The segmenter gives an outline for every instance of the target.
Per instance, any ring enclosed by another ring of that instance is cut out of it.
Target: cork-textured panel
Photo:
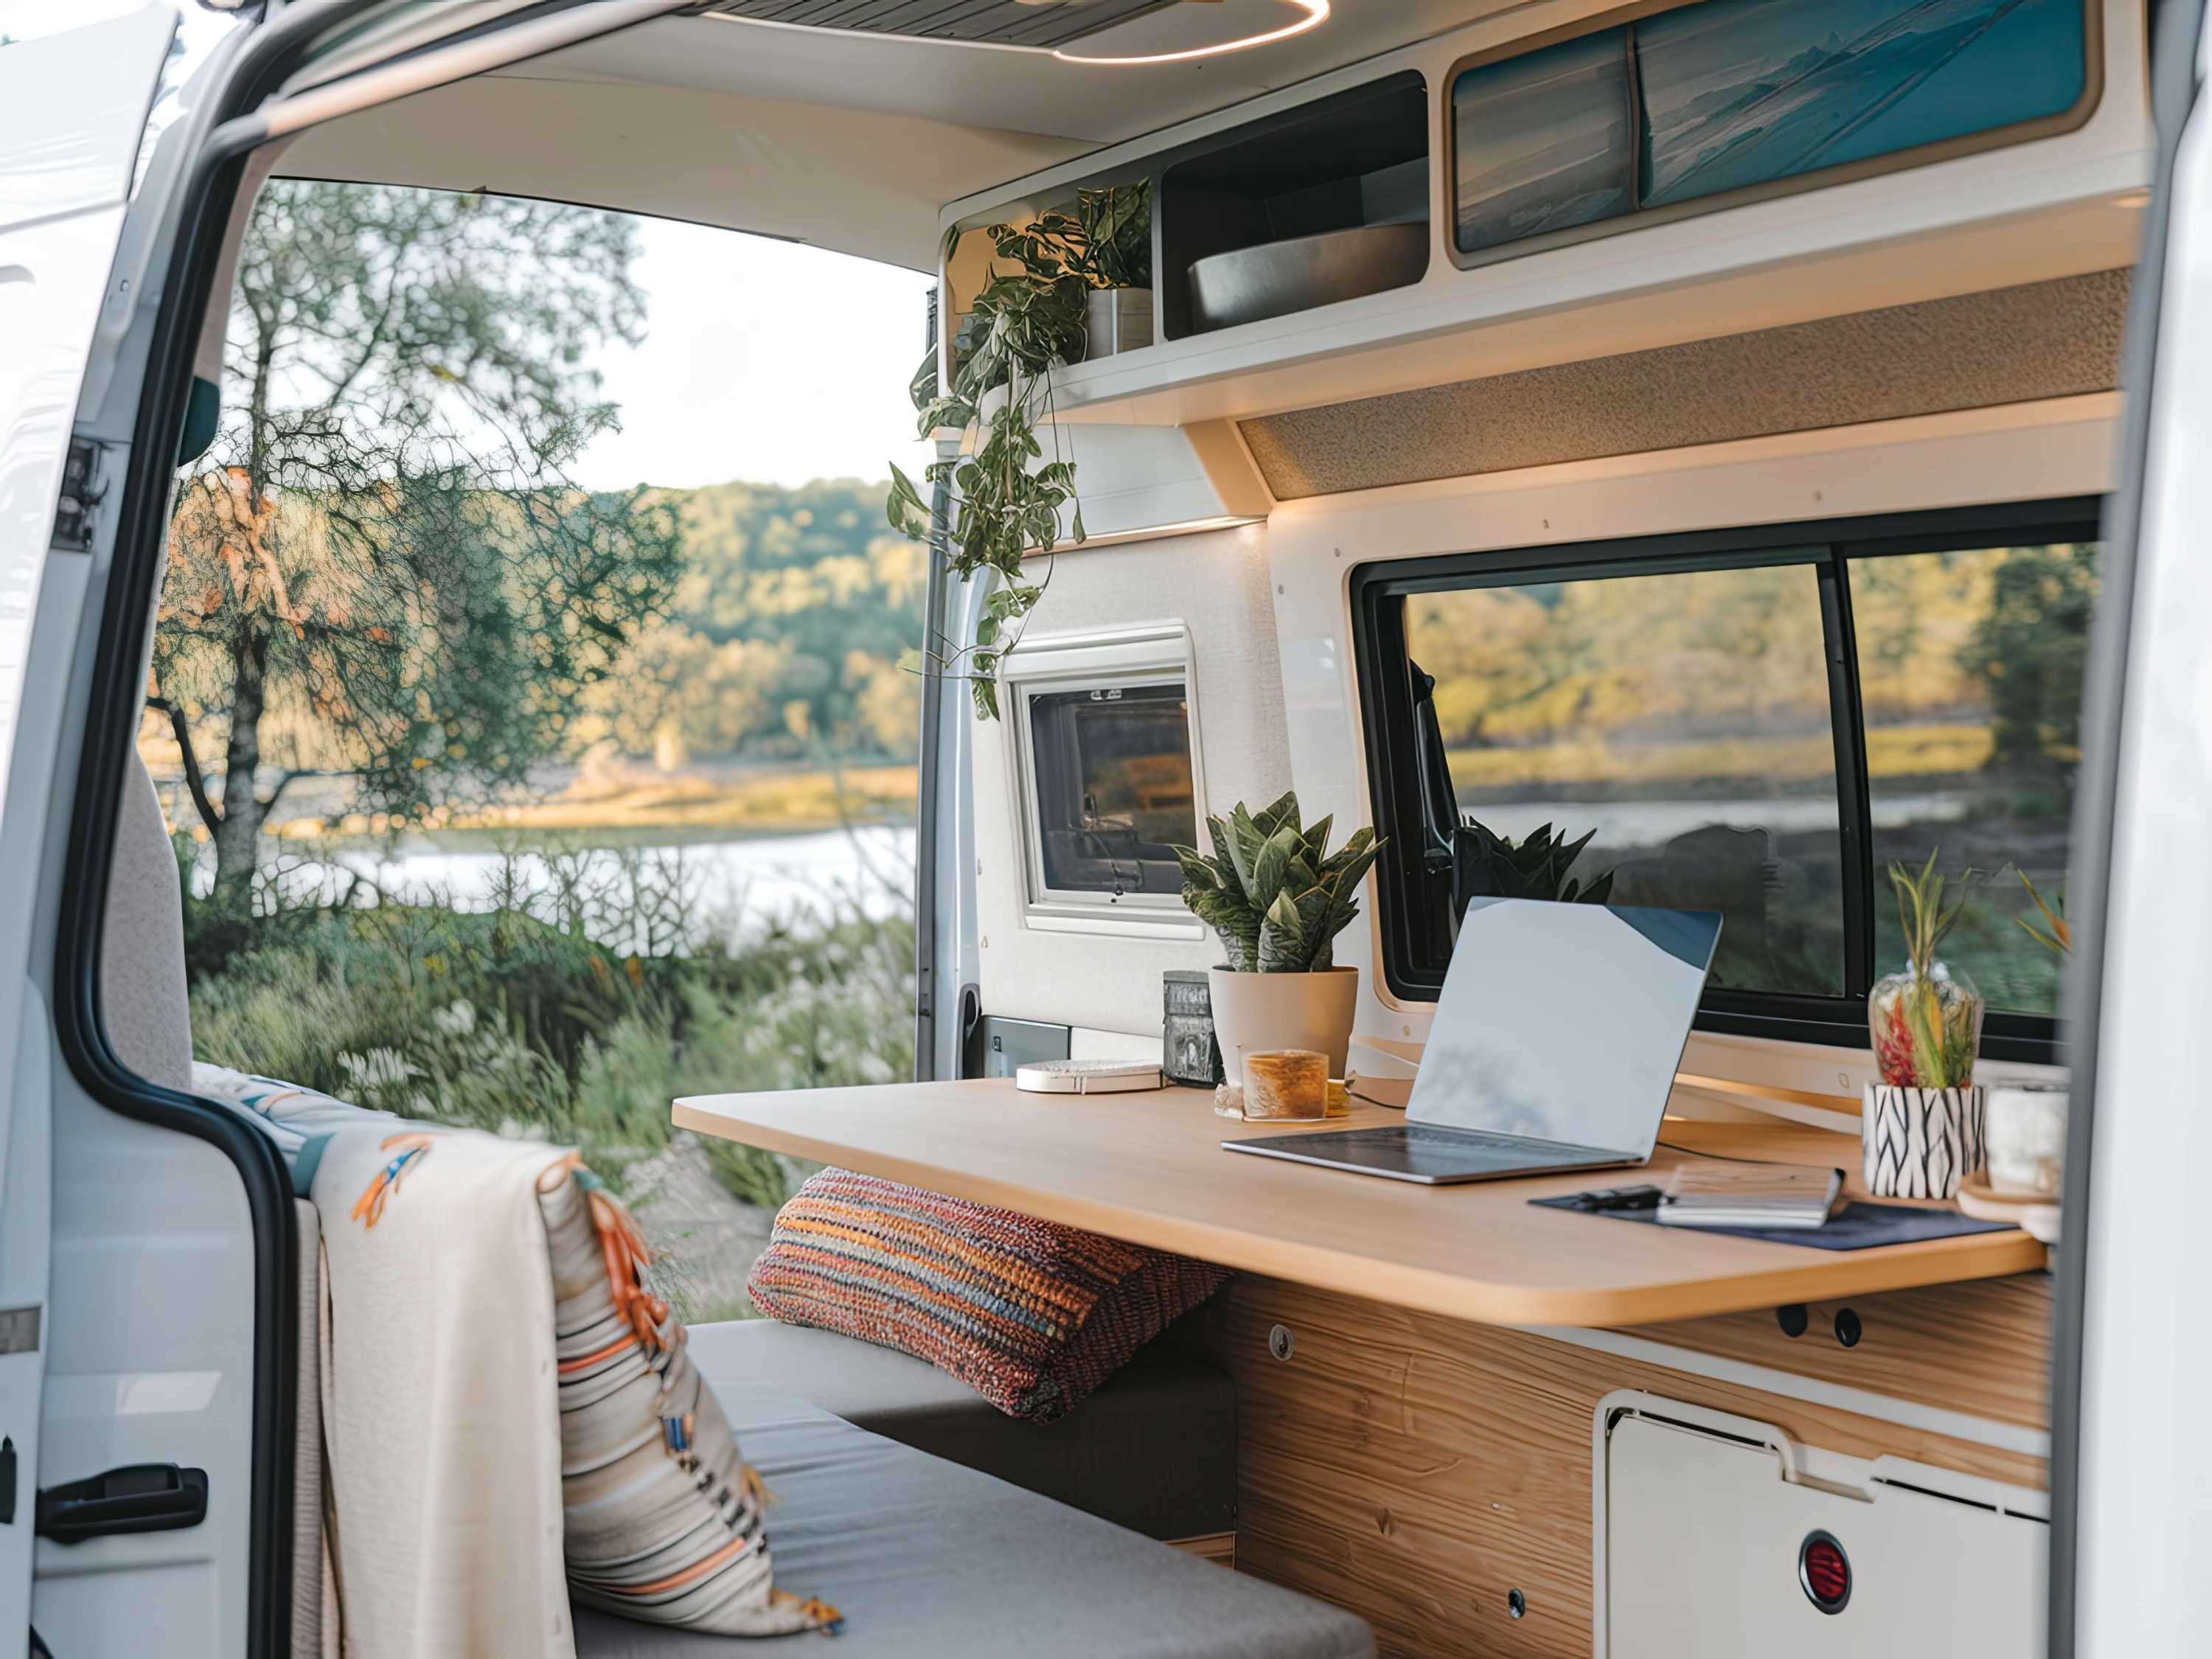
[[[2112,390],[2116,386],[2131,272],[2112,270],[1539,368],[1244,421],[1240,428],[1273,495],[1283,500]]]

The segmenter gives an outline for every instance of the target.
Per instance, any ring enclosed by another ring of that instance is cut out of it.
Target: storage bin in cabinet
[[[2031,1659],[2044,1653],[2046,1515],[2044,1495],[1888,1457],[1866,1461],[1802,1445],[1771,1425],[1644,1394],[1614,1394],[1600,1406],[1596,1427],[1595,1651],[1600,1659],[1771,1659],[1778,1654],[1902,1659],[1970,1653],[1994,1659]]]

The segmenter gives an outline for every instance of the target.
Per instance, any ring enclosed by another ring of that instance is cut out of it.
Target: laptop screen
[[[1468,902],[1407,1106],[1411,1120],[1650,1157],[1723,924],[1718,913],[1476,897]]]

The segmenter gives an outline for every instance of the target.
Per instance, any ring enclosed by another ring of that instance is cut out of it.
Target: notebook
[[[1816,1229],[1825,1225],[1837,1207],[1844,1187],[1844,1171],[1836,1168],[1702,1160],[1678,1167],[1661,1195],[1655,1218],[1661,1224],[1684,1227],[1778,1229]]]

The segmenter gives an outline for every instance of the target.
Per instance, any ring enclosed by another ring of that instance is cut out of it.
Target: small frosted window
[[[1626,30],[1612,29],[1469,70],[1454,82],[1457,243],[1464,253],[1624,214],[1633,207],[1633,151]]]
[[[1198,844],[1187,696],[1180,682],[1040,693],[1028,698],[1038,851],[1046,890],[1127,895],[1179,893],[1182,877],[1172,846]]]

